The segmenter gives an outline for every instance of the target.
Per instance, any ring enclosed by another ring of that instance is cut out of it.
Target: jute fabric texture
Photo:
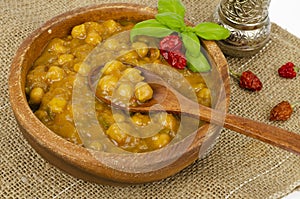
[[[18,47],[27,36],[46,21],[59,14],[79,7],[103,3],[120,2],[138,3],[154,7],[158,1],[134,0],[119,1],[99,0],[17,0],[0,0],[0,7],[0,105],[0,198],[155,198],[281,198],[300,186],[300,157],[290,153],[244,136],[232,131],[224,129],[214,148],[206,158],[198,161],[174,176],[158,182],[126,187],[116,187],[100,185],[82,181],[62,172],[45,161],[28,145],[18,128],[9,104],[7,79],[11,62]],[[227,57],[230,68],[238,72],[250,69],[260,77],[264,85],[263,90],[257,93],[252,93],[241,89],[235,80],[231,80],[231,96],[230,113],[275,125],[295,132],[300,133],[300,108],[296,109],[290,120],[286,122],[268,122],[268,115],[271,108],[282,100],[294,101],[299,100],[300,92],[300,78],[289,80],[278,77],[277,68],[290,60],[300,66],[300,40],[275,24],[272,24],[272,31],[270,40],[263,50],[251,58],[239,58]],[[184,0],[187,11],[187,18],[194,23],[208,21],[218,5],[219,0]]]

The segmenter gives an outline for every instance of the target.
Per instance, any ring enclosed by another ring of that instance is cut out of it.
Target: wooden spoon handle
[[[219,125],[223,125],[226,128],[245,135],[262,141],[281,148],[291,152],[298,153],[296,154],[300,155],[300,135],[283,129],[260,122],[234,115],[230,114],[223,114],[218,111],[209,108],[201,105],[199,105],[199,110],[194,109],[196,108],[191,108],[191,103],[189,103],[188,106],[183,106],[184,112],[199,118],[204,121],[212,123]]]
[[[228,113],[225,117],[224,127],[228,129],[232,130],[245,135],[262,141],[289,151],[296,153],[300,156],[300,135],[280,128],[263,123],[255,121],[245,118],[229,114]]]

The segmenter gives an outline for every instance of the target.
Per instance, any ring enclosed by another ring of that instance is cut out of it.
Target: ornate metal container
[[[269,5],[271,0],[221,0],[221,1],[214,16],[214,21],[227,28],[231,31],[231,35],[228,39],[218,42],[218,44],[224,53],[231,56],[241,57],[246,56],[250,56],[256,54],[268,41],[271,30],[271,24],[269,19],[268,12]]]

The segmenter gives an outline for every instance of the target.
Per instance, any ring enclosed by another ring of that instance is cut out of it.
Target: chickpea
[[[43,66],[37,66],[32,70],[28,72],[27,79],[27,83],[26,87],[28,88],[27,93],[28,94],[30,93],[31,89],[33,89],[35,87],[39,87],[43,89],[43,90],[47,90],[48,86],[47,82],[45,82],[47,72],[46,71],[46,66],[42,65]]]
[[[85,42],[91,45],[95,46],[102,42],[102,37],[95,31],[89,31],[87,34],[86,39],[85,37]]]
[[[151,99],[153,96],[153,91],[149,84],[148,84],[144,82],[139,82],[135,87],[135,96],[139,102],[143,102],[142,103],[146,101]]]
[[[140,82],[144,80],[144,78],[145,77],[141,76],[141,71],[137,69],[133,68],[127,68],[127,69],[123,71],[123,75],[122,78],[125,78],[130,81],[134,83],[136,83]]]
[[[116,32],[120,30],[121,28],[120,24],[113,20],[108,20],[104,22],[102,23],[104,24],[102,24],[105,28],[108,33],[111,34]]]
[[[120,98],[128,101],[132,98],[133,94],[133,85],[132,87],[131,83],[122,83],[122,85],[121,83],[117,89],[117,93]]]
[[[208,88],[204,88],[200,90],[197,95],[199,98],[210,98],[210,90]]]
[[[123,70],[125,67],[122,62],[114,60],[114,61],[109,62],[105,64],[105,65],[102,69],[101,71],[103,75],[108,75],[112,74],[117,73]]]
[[[71,122],[66,121],[66,117],[65,113],[63,113],[58,115],[56,117],[57,121],[58,119],[59,128],[57,130],[59,135],[60,135],[67,138],[71,141],[75,143],[81,144],[81,141],[77,132],[74,126]]]
[[[88,31],[95,31],[100,34],[103,32],[103,26],[96,22],[87,22],[86,21],[85,26]]]
[[[171,114],[167,114],[164,121],[162,121],[162,123],[165,127],[169,129],[173,132],[177,132],[177,131],[179,127],[178,120]]]
[[[69,63],[73,61],[74,57],[72,54],[63,54],[59,56],[58,59],[58,63],[59,65],[63,65],[67,63]]]
[[[111,75],[107,75],[103,77],[99,80],[98,86],[101,92],[107,95],[111,96],[113,92],[116,87],[119,80],[119,78],[115,76]]]
[[[75,64],[74,63],[73,69],[74,71],[79,73],[80,75],[87,76],[90,71],[90,66],[84,62],[79,62]]]
[[[204,88],[206,88],[206,87],[205,83],[199,83],[195,85],[194,88],[195,91],[198,92]]]
[[[151,48],[150,51],[150,56],[149,57],[151,60],[155,60],[159,59],[160,55],[160,50],[156,48]]]
[[[66,75],[63,69],[57,66],[51,66],[48,71],[46,75],[46,77],[49,81],[51,83],[53,82],[62,80]]]
[[[134,123],[139,126],[144,126],[148,125],[151,121],[150,117],[148,116],[150,115],[144,115],[140,113],[135,113],[131,118]]]
[[[119,46],[119,41],[115,39],[111,38],[112,39],[108,39],[104,42],[103,47],[108,50],[114,51],[118,50]]]
[[[118,59],[122,62],[128,63],[133,65],[137,65],[138,64],[138,60],[139,56],[136,51],[133,50],[133,51],[126,52],[125,54],[121,55]]]
[[[81,39],[85,39],[86,37],[86,28],[84,24],[83,24],[76,26],[72,29],[71,34],[73,38]]]
[[[147,55],[149,50],[147,44],[140,42],[136,42],[132,44],[132,46],[140,57],[142,58],[146,56]]]
[[[30,93],[30,103],[33,104],[40,104],[44,95],[44,90],[42,88],[38,87],[37,88],[33,88]]]
[[[152,143],[155,148],[161,148],[165,146],[170,142],[171,138],[169,134],[165,133],[160,133],[152,137]]]
[[[199,103],[200,103],[206,106],[211,106],[211,93],[209,89],[208,88],[204,88],[200,90],[197,94],[198,100],[199,98]]]
[[[67,53],[70,49],[69,48],[65,46],[65,41],[61,39],[56,38],[54,39],[53,39],[49,45],[48,50],[48,51],[53,53],[56,54],[63,54]]]
[[[66,100],[62,98],[54,97],[47,105],[51,113],[62,113],[67,104],[67,101]]]
[[[106,132],[106,133],[109,137],[115,141],[120,145],[124,144],[127,138],[128,137],[126,133],[121,130],[123,129],[120,129],[118,124],[116,123],[115,123],[111,125]]]
[[[35,111],[34,113],[36,116],[37,117],[44,123],[48,122],[49,120],[49,116],[47,112],[48,111],[42,110],[38,109],[40,110]]]

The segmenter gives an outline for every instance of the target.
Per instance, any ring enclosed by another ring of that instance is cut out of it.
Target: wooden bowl
[[[180,171],[195,161],[197,158],[202,157],[207,153],[209,147],[212,146],[221,128],[217,126],[208,124],[203,125],[194,135],[192,144],[184,152],[182,156],[178,157],[170,164],[156,170],[144,172],[129,172],[112,168],[102,163],[91,152],[85,148],[67,141],[50,130],[34,115],[28,104],[25,93],[25,86],[26,76],[33,63],[41,53],[48,42],[53,38],[58,37],[62,37],[70,33],[71,28],[87,21],[96,21],[109,19],[122,20],[126,19],[140,21],[152,18],[156,15],[156,9],[132,4],[105,4],[96,6],[81,8],[58,16],[47,22],[41,27],[35,31],[22,43],[17,52],[12,64],[9,79],[9,85],[10,101],[15,117],[24,136],[32,147],[45,159],[52,164],[64,171],[78,178],[93,182],[105,184],[130,184],[150,182],[162,179],[172,175]],[[202,41],[202,45],[206,50],[213,67],[212,73],[216,73],[221,81],[219,82],[212,80],[212,84],[214,88],[214,95],[215,107],[222,107],[227,111],[229,104],[229,87],[228,66],[225,58],[215,42],[211,41]],[[220,91],[225,91],[226,96],[221,98]],[[147,153],[138,155],[147,157]],[[114,155],[109,156],[113,159]],[[150,160],[149,164],[153,163]]]

